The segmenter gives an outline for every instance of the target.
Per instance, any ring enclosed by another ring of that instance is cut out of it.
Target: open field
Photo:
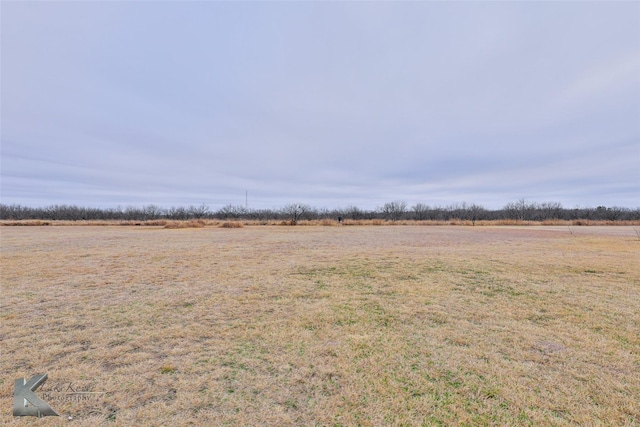
[[[451,226],[429,227],[408,225],[368,227],[333,226],[164,229],[160,226],[2,227],[1,235],[0,425],[317,425],[321,426],[444,425],[640,425],[640,240],[633,227],[567,227]],[[62,415],[38,420],[12,417],[14,379],[47,372],[49,380],[37,393]]]

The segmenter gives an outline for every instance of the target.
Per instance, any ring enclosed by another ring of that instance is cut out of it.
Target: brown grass
[[[206,224],[205,220],[199,219],[198,220],[182,221],[173,221],[168,223],[163,227],[166,229],[171,229],[194,228],[204,228]]]
[[[244,227],[243,223],[236,221],[227,221],[229,222],[225,222],[220,225],[221,228],[242,228]]]
[[[315,227],[254,227],[240,233],[217,226],[171,233],[157,227],[8,227],[2,230],[0,259],[1,291],[0,425],[63,425],[71,415],[74,425],[345,425],[523,425],[527,426],[632,425],[640,424],[640,309],[640,241],[631,227],[497,226],[478,227],[441,226]],[[82,401],[48,388],[46,399],[63,416],[35,421],[11,417],[13,380],[47,372],[50,387],[68,384],[93,392]]]
[[[322,219],[321,221],[320,219],[319,225],[326,226],[335,226],[339,225],[339,222],[335,220],[329,219]]]
[[[0,225],[5,226],[47,226],[52,225],[52,221],[32,220],[4,220],[0,221]]]

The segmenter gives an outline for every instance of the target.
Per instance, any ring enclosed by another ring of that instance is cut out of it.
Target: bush
[[[234,221],[230,221],[229,222],[225,222],[219,226],[222,228],[242,228],[245,226],[240,222]]]
[[[169,223],[165,225],[164,229],[171,229],[194,228],[205,228],[205,221],[201,219],[186,221],[174,221]]]

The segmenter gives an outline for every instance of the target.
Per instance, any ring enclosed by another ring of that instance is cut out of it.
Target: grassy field
[[[1,234],[1,294],[0,425],[316,425],[320,426],[509,425],[640,425],[640,239],[632,227],[467,227],[463,226],[273,227],[173,229],[149,227],[2,227]],[[62,416],[37,420],[12,417],[14,379],[47,372],[49,380],[36,392]]]

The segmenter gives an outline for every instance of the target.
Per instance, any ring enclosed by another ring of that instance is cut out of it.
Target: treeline
[[[238,205],[227,205],[217,210],[212,210],[206,205],[164,208],[152,204],[140,207],[110,208],[106,209],[83,207],[72,205],[54,205],[36,208],[14,204],[10,205],[0,204],[0,220],[57,220],[76,221],[99,220],[130,221],[146,221],[163,219],[178,220],[206,219],[271,221],[286,220],[294,224],[302,220],[337,219],[352,220],[369,220],[378,219],[391,221],[408,220],[420,220],[445,221],[456,220],[471,221],[502,220],[506,219],[524,221],[569,220],[624,221],[640,220],[640,208],[610,207],[603,206],[567,209],[557,202],[529,202],[523,199],[505,205],[502,209],[494,210],[486,209],[480,205],[463,203],[444,206],[429,205],[421,203],[410,206],[402,201],[389,202],[373,210],[366,210],[353,206],[337,209],[315,208],[305,204],[289,204],[278,209],[251,209]]]

